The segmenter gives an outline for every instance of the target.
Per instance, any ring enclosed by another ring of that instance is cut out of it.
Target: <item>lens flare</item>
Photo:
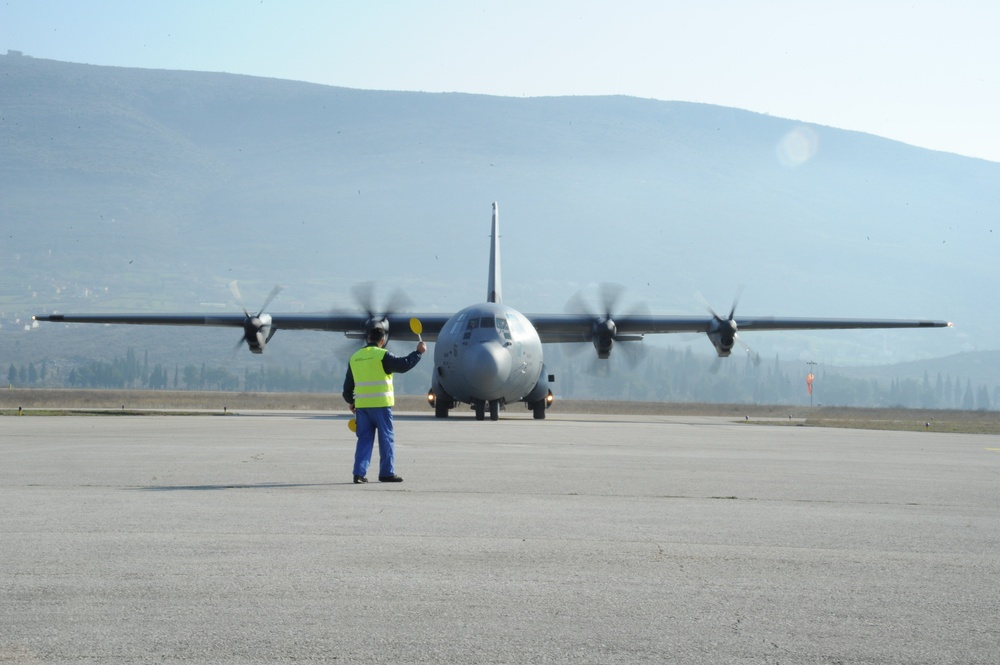
[[[781,138],[776,147],[776,154],[779,160],[784,166],[797,167],[809,161],[816,155],[819,145],[819,138],[815,131],[805,125],[800,125],[791,130]]]

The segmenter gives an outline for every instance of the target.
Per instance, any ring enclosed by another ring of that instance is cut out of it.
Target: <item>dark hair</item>
[[[372,327],[367,331],[366,338],[367,342],[372,343],[377,343],[382,340],[385,336],[385,331],[380,327]]]

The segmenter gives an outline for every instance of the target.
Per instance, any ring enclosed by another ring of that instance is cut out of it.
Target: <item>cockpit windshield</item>
[[[503,317],[487,316],[469,318],[466,328],[466,339],[468,336],[469,332],[480,328],[485,330],[495,329],[500,337],[509,340],[511,339],[511,335],[507,320]]]

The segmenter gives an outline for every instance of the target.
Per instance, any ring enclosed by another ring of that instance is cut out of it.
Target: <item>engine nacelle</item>
[[[389,338],[389,323],[387,317],[383,317],[373,316],[366,321],[365,326],[365,338],[367,338],[368,334],[372,329],[377,328],[383,329],[382,330],[387,343]]]
[[[370,331],[375,328],[379,328],[383,330],[386,343],[389,339],[389,323],[387,318],[383,317],[373,317],[366,320],[363,331],[347,331],[343,334],[349,339],[366,340]]]
[[[251,352],[255,354],[262,354],[267,343],[273,335],[274,332],[271,327],[272,320],[270,315],[266,314],[259,314],[261,315],[246,318],[243,325],[244,335],[244,340],[247,344]]]
[[[719,357],[729,357],[735,344],[738,329],[735,321],[731,319],[726,321],[718,321],[711,330],[706,333],[709,339],[713,345]]]
[[[597,321],[593,324],[592,331],[592,341],[599,359],[608,359],[612,348],[617,330],[613,321],[609,318]]]

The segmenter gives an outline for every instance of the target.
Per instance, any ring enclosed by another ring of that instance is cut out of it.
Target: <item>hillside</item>
[[[745,285],[737,314],[943,318],[958,322],[954,331],[759,334],[747,340],[761,355],[845,365],[883,364],[994,349],[995,313],[982,294],[994,280],[1000,227],[1000,164],[924,150],[872,136],[720,107],[619,97],[523,98],[353,90],[246,76],[89,66],[10,55],[0,57],[0,222],[5,279],[0,284],[1,352],[26,346],[20,335],[58,335],[43,328],[25,333],[20,327],[35,311],[188,310],[234,307],[225,285],[237,278],[251,308],[278,282],[287,286],[273,310],[321,310],[350,304],[350,285],[368,280],[407,290],[416,310],[451,311],[484,297],[490,202],[501,204],[505,301],[526,311],[560,311],[574,292],[602,282],[619,282],[654,312],[703,312],[699,292],[722,311]],[[200,332],[150,331],[120,333],[165,355],[216,343]],[[74,329],[73,353],[99,353],[105,331]],[[654,344],[686,347],[692,340],[662,339]],[[295,335],[281,336],[280,345],[296,345]]]

